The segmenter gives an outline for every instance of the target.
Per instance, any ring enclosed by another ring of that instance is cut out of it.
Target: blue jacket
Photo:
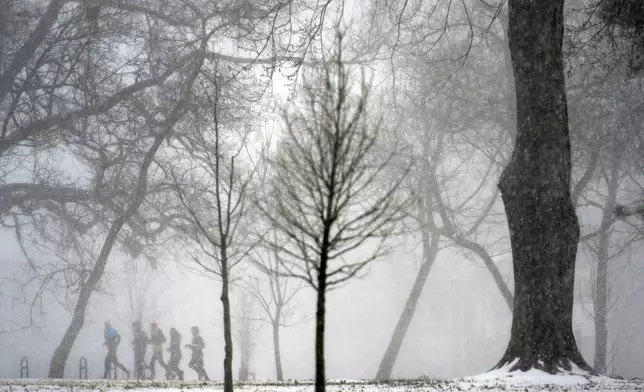
[[[104,337],[108,350],[112,351],[116,350],[116,349],[119,344],[121,339],[119,334],[116,329],[110,327],[106,329],[104,333]]]

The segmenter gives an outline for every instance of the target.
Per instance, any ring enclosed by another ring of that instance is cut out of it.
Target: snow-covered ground
[[[581,369],[574,364],[571,364],[571,369],[567,371],[563,369],[559,369],[560,373],[556,375],[550,374],[538,369],[532,369],[528,371],[511,371],[518,360],[518,359],[501,367],[482,374],[465,378],[466,381],[489,383],[487,382],[497,382],[544,385],[553,384],[562,386],[567,385],[594,384],[611,385],[619,381],[610,377],[593,375],[589,372]]]
[[[334,380],[327,383],[328,392],[395,392],[411,390],[420,392],[457,391],[479,392],[512,391],[522,392],[561,391],[644,391],[644,382],[640,380],[616,380],[603,377],[589,377],[577,375],[559,376],[551,376],[538,371],[515,372],[511,375],[498,373],[490,373],[465,379],[448,381],[438,380],[404,380],[381,383],[370,381]],[[179,392],[191,389],[196,389],[206,392],[217,392],[222,390],[222,384],[218,382],[201,383],[193,381],[179,382],[103,380],[47,380],[31,379],[27,380],[0,380],[0,392],[81,392],[93,390],[104,392],[120,392],[124,391],[137,392]],[[278,383],[274,382],[251,382],[236,385],[235,390],[254,392],[288,392],[313,391],[313,385],[311,381]]]

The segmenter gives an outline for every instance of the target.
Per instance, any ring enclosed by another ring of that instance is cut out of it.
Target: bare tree
[[[49,249],[56,260],[37,265],[26,259],[30,266],[25,283],[35,282],[38,286],[34,298],[35,302],[50,287],[62,282],[66,305],[73,309],[73,320],[52,360],[51,376],[62,377],[67,356],[85,318],[85,311],[92,292],[100,288],[106,261],[115,243],[123,238],[122,227],[130,223],[147,192],[146,180],[137,177],[139,163],[145,175],[152,159],[145,155],[158,148],[155,138],[133,132],[141,116],[131,109],[132,100],[141,99],[140,93],[169,80],[171,74],[180,70],[191,58],[185,59],[171,71],[151,76],[142,70],[146,67],[113,51],[116,47],[131,44],[132,54],[142,47],[127,39],[125,31],[139,31],[136,21],[141,9],[133,14],[117,8],[86,7],[70,1],[26,2],[3,2],[2,19],[6,18],[12,35],[7,37],[3,28],[0,74],[0,113],[3,122],[0,140],[2,218],[20,215],[15,233],[20,243],[29,231],[40,250]],[[79,173],[55,168],[69,158],[80,160],[83,166]],[[102,163],[95,166],[87,159],[91,152],[102,157],[93,161]],[[130,78],[125,73],[138,69],[138,77]],[[165,124],[161,124],[161,134],[166,133]],[[112,118],[107,112],[119,113]],[[100,205],[105,200],[114,202]],[[121,177],[111,175],[127,174]]]
[[[438,252],[448,247],[472,260],[480,259],[491,275],[510,311],[514,308],[512,292],[495,261],[509,251],[504,219],[494,181],[508,160],[514,129],[512,118],[511,80],[508,76],[509,51],[502,27],[496,12],[487,12],[487,4],[476,2],[470,9],[476,11],[475,15],[466,14],[454,16],[444,23],[446,30],[469,24],[477,32],[485,32],[485,39],[475,40],[470,49],[468,62],[457,67],[451,62],[441,61],[447,53],[454,52],[455,58],[463,50],[460,37],[443,43],[437,42],[437,49],[424,54],[421,48],[412,46],[404,49],[396,57],[397,62],[408,62],[414,66],[398,71],[399,88],[395,95],[395,114],[403,118],[396,130],[408,140],[411,157],[416,163],[408,186],[415,191],[418,206],[410,216],[409,227],[419,234],[423,260],[409,295],[379,366],[376,379],[390,378],[407,329],[410,325],[425,282]],[[415,26],[413,18],[399,21],[399,27],[405,31]],[[481,99],[482,90],[489,99]],[[450,75],[447,81],[443,81],[444,75]],[[452,50],[451,42],[457,43]]]
[[[632,167],[628,163],[628,141],[622,138],[618,133],[614,131],[598,169],[598,174],[586,194],[582,195],[583,204],[591,211],[595,210],[601,213],[601,219],[595,232],[583,243],[584,249],[588,251],[591,261],[590,290],[593,306],[592,310],[584,309],[587,316],[595,323],[595,339],[594,370],[599,373],[607,373],[609,369],[608,358],[609,352],[608,347],[609,343],[608,316],[617,301],[617,296],[613,295],[613,288],[610,282],[610,261],[619,257],[636,243],[641,241],[643,232],[636,226],[625,220],[615,220],[615,212],[619,201],[632,201],[632,189],[642,188],[637,177],[633,176]]]
[[[388,153],[385,157],[374,156],[381,126],[368,116],[370,89],[363,74],[357,97],[351,93],[350,72],[342,58],[342,36],[339,32],[334,43],[335,56],[325,63],[320,80],[304,82],[303,93],[304,107],[283,114],[287,134],[281,141],[276,158],[271,162],[275,170],[269,194],[257,203],[277,234],[277,241],[268,236],[263,239],[279,253],[279,262],[285,269],[284,274],[302,279],[317,291],[315,356],[316,360],[315,390],[321,392],[325,390],[324,338],[327,291],[355,277],[373,260],[382,255],[385,249],[382,240],[392,235],[396,226],[404,216],[407,204],[399,201],[397,191],[407,172],[385,186],[377,181],[387,165],[395,158],[395,152]],[[361,250],[374,239],[380,244],[369,256],[358,256],[349,252]]]
[[[641,240],[641,233],[629,219],[621,220],[619,216],[620,205],[634,203],[633,189],[641,189],[641,179],[636,175],[638,158],[638,138],[642,107],[641,82],[627,77],[629,70],[622,67],[614,68],[620,61],[615,51],[609,57],[602,42],[576,47],[574,42],[568,46],[573,49],[567,62],[570,68],[568,94],[571,110],[571,139],[574,154],[573,169],[577,169],[578,180],[572,189],[572,196],[584,229],[580,238],[581,248],[587,256],[590,271],[589,282],[580,283],[589,286],[593,306],[591,310],[584,306],[584,312],[595,324],[595,336],[594,371],[606,374],[609,343],[608,316],[617,301],[610,278],[616,271],[611,268],[611,260],[615,260],[634,243]],[[569,16],[569,25],[575,35],[570,39],[578,43],[596,39],[591,35],[599,32],[585,28],[594,22],[587,19],[584,13],[577,10]],[[601,218],[597,223],[595,217]]]
[[[236,334],[239,345],[240,359],[240,365],[238,375],[238,381],[247,381],[250,373],[252,355],[256,345],[256,335],[261,327],[255,315],[255,298],[245,290],[242,289],[232,295],[237,298],[236,310],[236,314],[235,318],[237,323]]]
[[[292,305],[293,300],[299,291],[303,288],[304,282],[300,280],[295,284],[282,270],[276,249],[267,249],[266,252],[256,251],[251,256],[255,264],[261,272],[261,278],[251,273],[247,273],[241,284],[244,289],[253,296],[265,315],[259,318],[262,322],[268,323],[272,329],[272,334],[276,375],[277,381],[284,381],[284,376],[280,345],[280,328],[289,327],[305,321],[306,317],[290,320],[295,313],[295,309]],[[274,230],[270,235],[276,236]]]
[[[232,273],[254,247],[247,241],[251,228],[251,211],[248,207],[248,200],[257,173],[249,159],[247,143],[251,140],[254,129],[253,114],[247,107],[240,80],[223,77],[216,65],[211,69],[201,96],[202,104],[194,108],[189,126],[176,139],[177,154],[167,165],[180,206],[186,211],[187,219],[183,219],[177,226],[188,240],[197,246],[191,257],[194,267],[201,272],[221,280],[221,301],[223,308],[223,319],[225,348],[224,367],[224,389],[228,392],[233,391],[233,349],[230,294]]]
[[[72,321],[61,342],[55,351],[51,361],[49,378],[63,378],[66,362],[74,342],[84,323],[85,314],[90,297],[103,276],[108,258],[117,240],[120,231],[127,222],[132,219],[143,202],[147,193],[148,185],[148,172],[153,163],[155,156],[164,140],[170,136],[176,124],[180,119],[187,107],[192,93],[192,85],[199,73],[205,57],[203,54],[194,66],[190,76],[187,80],[181,98],[165,120],[160,123],[153,140],[145,155],[140,167],[135,190],[130,197],[125,210],[112,222],[95,264],[81,290],[74,312]],[[202,52],[205,51],[205,40],[201,44]]]
[[[157,134],[170,134],[183,113],[173,105],[191,95],[182,88],[190,85],[191,69],[206,58],[211,62],[222,60],[234,65],[233,74],[254,63],[263,66],[271,73],[283,62],[301,63],[310,41],[324,21],[325,4],[313,6],[311,18],[303,23],[290,18],[290,2],[273,1],[257,4],[231,2],[216,4],[205,0],[144,2],[53,0],[45,2],[29,0],[18,2],[2,2],[0,14],[0,215],[3,220],[16,212],[32,220],[59,214],[58,223],[70,226],[69,232],[82,237],[90,228],[96,242],[87,247],[93,265],[77,268],[73,274],[78,286],[73,325],[53,357],[51,376],[61,377],[67,355],[84,318],[84,307],[103,276],[104,267],[113,245],[100,246],[115,240],[129,252],[140,253],[149,240],[147,230],[159,234],[158,224],[144,215],[164,210],[151,205],[164,198],[148,189],[148,181],[140,176],[149,172],[150,158],[166,138],[156,139]],[[57,168],[51,157],[81,159],[89,175],[73,175]],[[213,45],[202,45],[215,40],[230,43],[246,55],[238,56],[212,51]],[[52,282],[51,276],[59,277],[70,270],[51,263],[53,273],[36,272],[40,282]],[[15,182],[28,167],[34,167],[26,182]],[[276,37],[283,32],[303,40],[284,41]],[[131,193],[145,184],[144,195]],[[159,214],[156,219],[167,223],[169,217]],[[17,231],[24,230],[27,225],[21,220]],[[153,137],[140,130],[152,131]],[[80,243],[92,242],[84,238]]]
[[[609,172],[605,176],[608,193],[606,201],[602,207],[602,215],[597,242],[589,241],[586,245],[596,250],[597,256],[596,270],[594,274],[595,279],[591,286],[593,305],[593,313],[592,317],[595,325],[595,340],[594,371],[604,374],[607,370],[606,362],[608,338],[607,317],[612,306],[608,276],[609,245],[611,238],[610,228],[617,200],[617,195],[620,179],[620,160],[619,153],[616,148],[618,144],[613,143]]]
[[[422,150],[415,159],[417,164],[412,174],[414,181],[411,186],[416,190],[417,207],[412,215],[421,237],[423,259],[410,294],[393,333],[377,372],[376,379],[389,379],[407,330],[411,322],[425,282],[439,252],[449,246],[455,251],[470,252],[480,259],[491,275],[511,313],[513,306],[513,295],[494,259],[506,253],[503,236],[486,243],[477,238],[479,233],[487,233],[488,238],[494,238],[494,231],[503,220],[496,218],[499,201],[498,195],[491,188],[495,170],[500,170],[497,162],[490,160],[485,169],[481,170],[481,157],[465,152],[463,159],[458,161],[459,173],[452,173],[445,171],[442,161],[448,153],[453,163],[460,153],[450,150],[446,140],[448,136],[442,130],[434,131],[429,123],[411,132],[421,133],[416,143]],[[465,183],[467,177],[462,173],[473,173],[477,173],[478,185],[461,193],[456,182]],[[472,170],[467,170],[468,164],[467,154],[473,158]],[[454,148],[463,151],[468,151],[467,143]]]

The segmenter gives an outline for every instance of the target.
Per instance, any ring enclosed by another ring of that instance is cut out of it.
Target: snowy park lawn
[[[511,375],[493,372],[460,380],[451,381],[422,379],[418,380],[400,380],[388,382],[337,380],[327,382],[328,392],[395,392],[408,390],[433,392],[438,391],[466,391],[473,392],[484,391],[488,392],[501,391],[533,392],[542,391],[644,391],[644,382],[640,380],[617,380],[604,377],[593,377],[577,375],[553,376],[534,370],[525,373],[515,372]],[[219,382],[169,381],[81,380],[61,380],[29,379],[27,380],[0,380],[0,392],[80,392],[92,390],[98,390],[102,392],[115,392],[126,391],[135,392],[156,391],[160,390],[176,392],[189,390],[212,391],[222,391],[223,385]],[[310,391],[314,390],[312,381],[279,382],[252,382],[236,384],[235,390],[253,392],[289,392]]]

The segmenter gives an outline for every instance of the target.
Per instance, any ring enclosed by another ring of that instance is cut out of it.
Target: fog
[[[395,369],[395,376],[409,378],[425,376],[448,378],[485,371],[501,353],[509,331],[510,314],[484,269],[456,255],[445,255],[439,258],[427,284]],[[373,377],[417,271],[419,255],[401,250],[389,258],[372,264],[366,277],[352,282],[330,294],[328,312],[328,369],[330,378],[361,379]],[[154,320],[165,330],[175,326],[187,337],[192,324],[200,326],[208,348],[205,360],[211,378],[222,379],[223,341],[219,295],[220,286],[217,282],[186,271],[172,259],[160,261],[164,272],[155,278],[151,291],[156,306],[151,306],[147,320]],[[30,357],[30,376],[46,376],[51,354],[69,322],[69,313],[49,301],[45,315],[39,316],[44,327],[38,331],[30,330],[1,335],[3,351],[12,355],[2,355],[2,376],[19,377],[19,362],[23,355]],[[99,294],[93,300],[88,322],[77,341],[67,367],[70,375],[77,373],[78,359],[85,355],[90,365],[90,374],[95,377],[102,375],[104,353],[102,332],[104,319],[109,319],[122,334],[126,343],[131,339],[128,304],[122,298],[128,289],[118,282],[114,282],[109,294]],[[313,377],[314,329],[314,292],[304,289],[297,298],[296,312],[310,320],[284,330],[282,338],[285,377],[292,379],[309,379]],[[251,368],[258,379],[275,379],[270,327],[266,325],[257,333]],[[3,317],[15,316],[21,309],[6,297],[3,303]],[[124,344],[120,355],[124,363],[131,367],[131,349]],[[467,327],[473,323],[480,325],[474,335]]]
[[[106,264],[90,297],[82,327],[66,363],[65,376],[76,379],[81,356],[88,360],[89,378],[102,378],[106,351],[103,332],[106,319],[120,332],[119,361],[134,370],[132,322],[140,320],[147,335],[154,320],[169,338],[169,328],[176,328],[188,344],[192,326],[198,326],[205,341],[205,369],[213,380],[224,379],[224,318],[221,257],[208,252],[222,248],[221,233],[209,237],[222,220],[220,194],[229,205],[247,197],[247,211],[227,216],[239,230],[231,243],[231,299],[234,378],[241,367],[242,325],[251,325],[249,371],[256,380],[276,380],[272,329],[260,302],[248,292],[249,277],[260,281],[262,294],[268,293],[267,277],[253,256],[274,252],[293,264],[295,245],[263,244],[282,220],[266,217],[278,210],[270,202],[279,197],[280,160],[293,145],[287,123],[298,113],[307,113],[305,92],[316,91],[323,56],[331,56],[336,23],[345,27],[346,64],[365,69],[370,94],[365,129],[383,123],[368,165],[392,155],[367,195],[377,195],[398,179],[395,196],[412,201],[387,238],[389,248],[354,275],[328,292],[326,314],[326,376],[331,379],[374,379],[428,252],[428,238],[434,239],[437,252],[393,368],[392,377],[452,379],[485,372],[497,365],[510,340],[514,277],[508,225],[497,183],[510,158],[516,135],[514,80],[506,33],[507,8],[501,3],[498,14],[488,12],[484,2],[468,1],[451,10],[442,2],[417,2],[415,12],[394,19],[382,2],[343,2],[330,10],[327,21],[315,7],[279,27],[243,14],[235,1],[221,6],[237,16],[216,16],[235,26],[196,47],[208,24],[190,13],[191,8],[169,0],[170,9],[141,11],[159,22],[149,25],[127,8],[102,13],[95,26],[96,42],[87,41],[87,64],[63,82],[49,67],[70,67],[66,51],[89,27],[73,18],[87,12],[71,1],[54,25],[64,39],[49,33],[53,54],[40,48],[36,53],[54,58],[37,65],[53,74],[26,87],[58,97],[47,107],[46,98],[0,89],[0,118],[4,121],[0,159],[0,378],[19,378],[21,358],[28,357],[30,377],[47,378],[52,357],[74,317],[74,307],[100,259]],[[574,4],[567,4],[566,21],[577,34],[566,33],[568,116],[572,149],[572,193],[581,228],[575,268],[573,327],[579,350],[591,367],[599,354],[607,359],[602,373],[625,377],[644,377],[644,249],[641,216],[618,213],[644,201],[642,130],[644,107],[641,73],[631,77],[618,54],[606,55],[608,40],[584,47],[580,42],[592,36]],[[279,333],[284,379],[303,380],[315,377],[315,326],[317,291],[301,279],[290,276],[289,287],[298,287]],[[10,77],[9,63],[44,10],[40,2],[30,1],[0,15],[0,75]],[[124,85],[136,85],[142,78],[154,81],[115,106],[97,108],[94,100],[120,95]],[[337,258],[347,265],[369,259],[379,248],[368,241]],[[607,347],[603,354],[595,348],[598,311],[606,319]],[[14,136],[31,127],[47,129],[52,135],[32,135],[10,145],[5,131]],[[347,96],[358,99],[366,89],[355,72]],[[106,258],[101,259],[111,231],[122,217],[125,222],[113,237]],[[197,379],[185,351],[181,366],[189,379]],[[368,198],[353,203],[347,217],[358,217]],[[417,38],[437,35],[444,27],[446,36],[431,43]],[[10,78],[12,86],[28,79],[20,70]],[[243,299],[251,300],[246,316],[241,316]],[[131,215],[128,210],[142,188],[142,195]],[[61,25],[84,32],[72,36]],[[595,304],[605,300],[608,309],[597,310]],[[311,45],[290,46],[296,38]],[[199,0],[192,10],[211,3]],[[32,7],[33,14],[15,10]]]
[[[394,377],[407,378],[427,377],[454,378],[488,371],[503,352],[509,335],[511,314],[485,268],[452,251],[440,254],[426,285],[394,370]],[[419,253],[403,247],[390,256],[371,265],[365,277],[351,282],[330,294],[328,312],[328,375],[334,379],[368,379],[374,376],[418,269]],[[146,321],[154,320],[165,330],[175,326],[186,337],[192,325],[200,326],[207,345],[206,368],[212,379],[222,379],[223,337],[221,322],[220,283],[185,270],[176,259],[169,257],[159,262],[162,273],[155,274],[150,296],[155,300]],[[616,343],[619,347],[615,360],[616,373],[628,377],[640,377],[644,360],[644,339],[640,333],[641,321],[638,316],[643,310],[642,286],[644,265],[624,258],[616,268],[615,280],[621,283],[612,290],[619,301],[613,312],[611,327],[619,331]],[[37,316],[43,325],[37,329],[0,335],[3,354],[0,359],[2,377],[17,378],[20,374],[20,358],[29,357],[30,377],[46,377],[51,355],[69,322],[70,314],[49,298],[44,306],[45,313]],[[79,358],[84,355],[88,360],[90,378],[101,378],[103,370],[103,320],[109,319],[122,334],[126,343],[131,339],[129,311],[122,277],[115,279],[108,291],[93,297],[88,320],[75,345],[67,366],[67,375],[77,376]],[[286,379],[309,379],[313,378],[314,332],[314,292],[304,289],[297,298],[296,312],[308,320],[284,330],[282,337],[283,364]],[[275,379],[270,326],[260,323],[250,367],[258,379]],[[588,361],[593,361],[593,325],[578,303],[574,319],[582,352]],[[3,235],[3,270],[5,274],[17,265],[9,260],[20,258],[21,252],[11,241],[11,233]],[[2,320],[15,319],[27,310],[5,295],[2,302]],[[587,261],[580,259],[577,279],[580,290],[588,284]],[[133,360],[131,348],[126,344],[121,349],[121,361],[131,369]],[[510,276],[511,263],[507,257],[498,263],[505,276]],[[114,260],[115,270],[132,260],[123,258]]]

